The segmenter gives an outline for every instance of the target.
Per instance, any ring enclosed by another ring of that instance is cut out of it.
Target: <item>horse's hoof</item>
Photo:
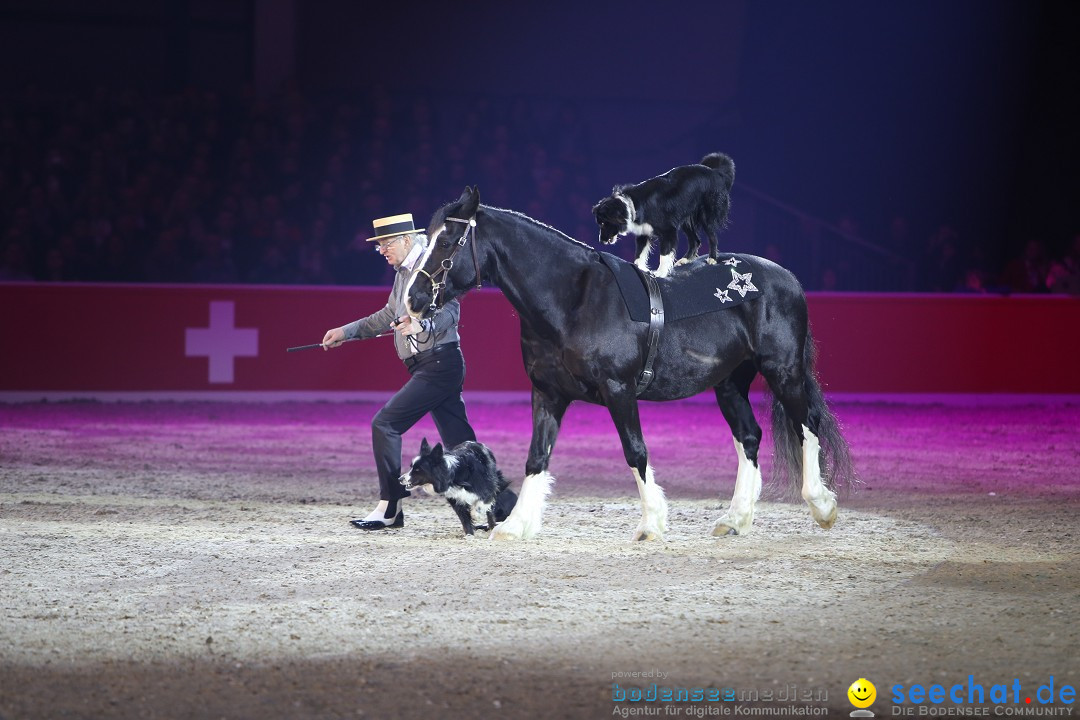
[[[830,529],[834,525],[838,515],[837,509],[834,507],[831,513],[826,518],[819,518],[815,517],[815,519],[821,528],[826,529]]]
[[[817,506],[811,504],[811,515],[821,528],[826,529],[830,529],[834,524],[837,518],[838,512],[838,508],[834,499],[830,504],[828,510],[824,512],[820,511]]]
[[[711,534],[716,537],[733,536],[737,536],[749,533],[751,525],[748,523],[741,530],[736,522],[726,516],[718,521],[717,519]]]
[[[638,529],[633,536],[633,541],[637,542],[644,541],[662,541],[663,539],[662,535],[658,530]]]
[[[515,541],[521,539],[521,534],[512,531],[500,523],[489,535],[489,540],[506,541]]]

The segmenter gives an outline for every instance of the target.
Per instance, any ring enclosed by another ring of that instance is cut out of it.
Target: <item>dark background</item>
[[[328,157],[345,165],[337,188],[323,197],[334,207],[323,262],[348,273],[256,273],[267,240],[255,234],[228,244],[236,281],[380,282],[381,263],[352,241],[377,216],[412,210],[421,222],[469,182],[490,202],[524,211],[588,242],[596,237],[589,207],[621,182],[636,182],[716,150],[729,153],[738,166],[731,225],[720,246],[769,255],[794,268],[809,289],[955,290],[965,267],[980,268],[983,288],[1009,290],[1006,266],[1036,240],[1047,257],[1064,257],[1080,227],[1074,208],[1077,191],[1077,12],[1072,4],[983,0],[879,2],[553,2],[532,6],[503,2],[442,3],[213,0],[6,0],[0,7],[0,87],[7,117],[18,127],[29,117],[45,117],[34,150],[45,155],[74,103],[98,93],[138,90],[137,101],[158,113],[164,99],[210,89],[230,112],[221,160],[207,171],[218,180],[230,172],[226,158],[240,138],[253,137],[258,102],[271,127],[287,125],[289,98],[300,98],[312,119],[298,149],[303,179],[290,215],[298,243],[308,238]],[[6,201],[0,211],[0,230],[7,230],[42,178],[44,158],[1,156]],[[213,280],[215,276],[158,277],[142,262],[170,223],[152,221],[124,252],[138,256],[119,278],[97,271],[57,279]],[[68,216],[35,233],[3,237],[28,248],[28,273],[47,280],[48,252],[74,218]],[[194,212],[211,225],[222,197],[243,192],[223,182],[209,187]],[[171,240],[194,267],[200,231],[189,224]],[[386,146],[371,140],[379,116],[392,125]],[[285,268],[298,264],[286,240],[279,242]],[[335,141],[338,122],[348,126],[348,151]],[[938,254],[944,236],[954,245],[956,259]],[[82,173],[76,164],[66,182],[77,187]],[[267,152],[274,157],[287,151],[283,139]],[[100,238],[84,253],[95,254],[109,241]],[[26,148],[26,132],[7,139]],[[390,167],[373,173],[373,156]]]

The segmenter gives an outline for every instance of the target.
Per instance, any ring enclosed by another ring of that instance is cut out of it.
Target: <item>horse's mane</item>
[[[481,208],[505,213],[519,218],[539,227],[539,228],[556,236],[561,240],[588,250],[594,250],[591,246],[572,237],[562,231],[519,211],[494,207],[481,204]]]
[[[518,211],[487,205],[481,203],[479,207],[484,210],[493,211],[510,215],[536,226],[542,230],[555,236],[561,240],[591,251],[595,251],[592,247],[547,224]],[[434,213],[428,228],[429,236],[433,228],[442,226],[448,214],[448,209],[457,203],[456,201],[445,204]]]

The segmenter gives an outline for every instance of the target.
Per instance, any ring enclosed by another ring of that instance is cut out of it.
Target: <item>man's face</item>
[[[400,266],[404,261],[411,247],[411,235],[399,235],[391,238],[386,238],[378,242],[378,246],[377,250],[389,264],[396,268]]]

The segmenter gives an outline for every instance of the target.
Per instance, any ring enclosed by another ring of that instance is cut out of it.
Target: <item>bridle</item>
[[[446,221],[460,222],[466,225],[466,229],[460,238],[456,241],[456,245],[448,256],[441,261],[440,268],[432,274],[421,268],[417,271],[428,277],[432,285],[432,297],[430,305],[431,312],[437,312],[438,308],[436,304],[438,294],[445,286],[446,282],[439,282],[438,278],[444,278],[454,265],[454,258],[459,251],[466,243],[470,233],[474,233],[474,238],[471,248],[472,256],[476,273],[476,289],[482,288],[481,275],[477,257],[475,232],[476,222],[475,216],[467,220],[453,217],[445,217]]]

